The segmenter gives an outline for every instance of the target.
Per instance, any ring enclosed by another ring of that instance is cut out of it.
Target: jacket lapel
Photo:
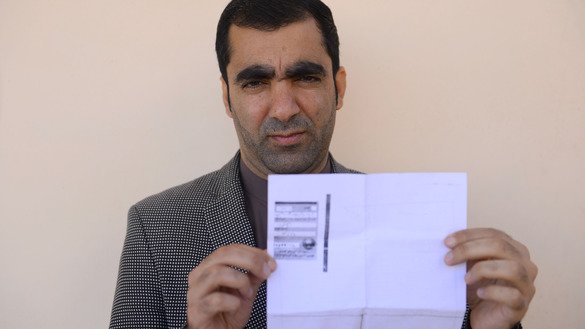
[[[205,217],[212,243],[215,249],[232,244],[244,244],[255,247],[256,243],[250,221],[245,208],[245,200],[244,193],[240,177],[240,155],[238,151],[235,157],[218,172],[220,176],[216,198],[211,201],[206,208]],[[357,173],[356,171],[346,168],[331,157],[332,169],[332,173]]]
[[[221,176],[220,177],[218,189],[218,193],[215,199],[209,203],[206,209],[205,216],[212,243],[215,249],[232,244],[245,244],[251,246],[256,246],[255,240],[250,221],[245,208],[245,201],[243,189],[239,176],[239,162],[240,160],[239,153],[217,173]]]

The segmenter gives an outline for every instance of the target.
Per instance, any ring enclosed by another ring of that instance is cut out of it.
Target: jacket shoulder
[[[332,172],[335,173],[355,174],[363,174],[363,172],[362,172],[348,168],[343,165],[335,160],[332,155],[330,155],[332,166]]]
[[[147,197],[135,204],[135,206],[138,210],[153,209],[175,208],[187,205],[193,206],[198,204],[203,205],[215,198],[219,193],[223,179],[225,179],[225,174],[221,169],[202,176],[186,183],[172,187],[163,191]]]
[[[221,168],[188,182],[165,190],[159,193],[149,196],[135,204],[135,208],[140,211],[142,209],[174,209],[186,207],[193,209],[205,205],[222,193],[230,186],[239,183],[239,173],[238,169],[239,163],[239,152],[230,161]]]

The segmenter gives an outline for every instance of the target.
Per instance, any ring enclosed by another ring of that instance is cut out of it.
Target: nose
[[[272,89],[271,96],[271,103],[270,116],[282,122],[286,122],[295,115],[300,112],[300,107],[298,106],[293,88],[289,81],[280,81],[275,83]]]

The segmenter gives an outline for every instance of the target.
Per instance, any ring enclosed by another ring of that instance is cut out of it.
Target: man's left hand
[[[459,231],[449,235],[445,240],[445,244],[452,250],[445,256],[445,261],[449,266],[467,262],[467,272],[465,279],[467,286],[467,300],[471,310],[470,317],[471,327],[475,329],[510,329],[523,318],[535,293],[534,281],[537,275],[538,268],[530,259],[529,251],[524,245],[502,232],[494,229],[480,228]]]

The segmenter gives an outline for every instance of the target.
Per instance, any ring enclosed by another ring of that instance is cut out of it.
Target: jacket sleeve
[[[462,329],[472,329],[471,325],[470,324],[470,313],[471,311],[468,305],[466,311],[462,327]],[[521,323],[517,323],[512,329],[522,329]]]
[[[159,277],[157,273],[145,233],[136,206],[129,209],[127,231],[121,257],[117,282],[110,323],[110,329],[123,328],[166,328],[164,304]]]

